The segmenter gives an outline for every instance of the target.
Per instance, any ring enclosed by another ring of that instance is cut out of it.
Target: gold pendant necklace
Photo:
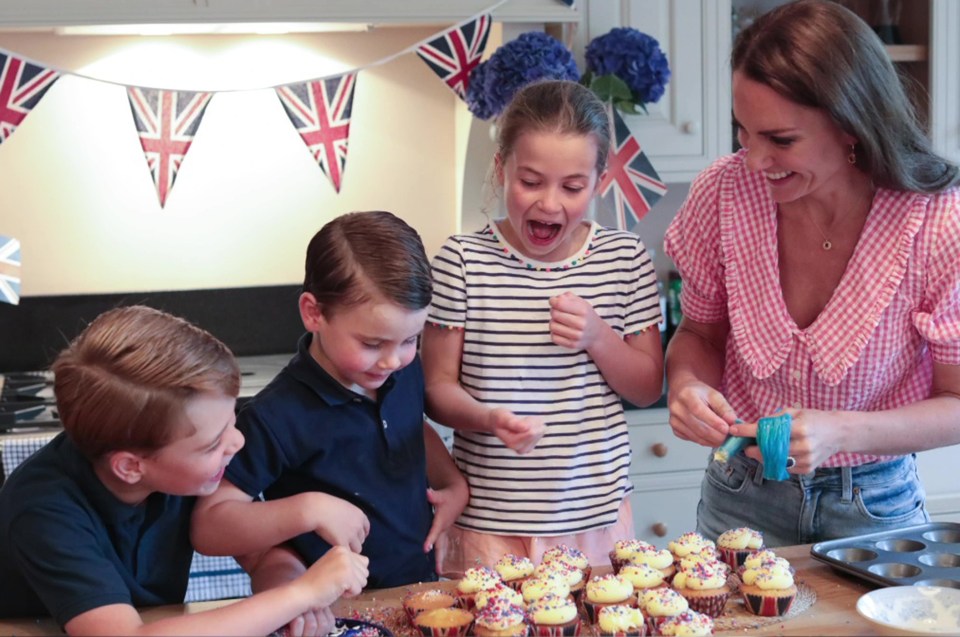
[[[823,239],[821,246],[824,251],[830,251],[832,248],[832,242],[828,239],[826,235],[817,224],[809,210],[807,210],[808,217],[816,229]]]

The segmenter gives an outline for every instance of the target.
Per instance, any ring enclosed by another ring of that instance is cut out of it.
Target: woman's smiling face
[[[738,141],[747,151],[747,168],[764,174],[774,200],[780,204],[796,201],[807,196],[829,193],[836,185],[845,183],[850,173],[859,170],[849,163],[847,158],[855,139],[840,129],[824,111],[799,105],[785,98],[768,86],[750,79],[739,72],[733,74],[733,108],[738,130]]]
[[[596,188],[598,177],[596,166],[598,147],[596,140],[592,135],[562,134],[551,132],[530,132],[519,135],[510,155],[504,158],[498,156],[496,164],[498,181],[503,186],[508,219],[500,228],[506,239],[527,258],[548,262],[562,261],[572,255],[580,248],[577,232],[588,210]]]

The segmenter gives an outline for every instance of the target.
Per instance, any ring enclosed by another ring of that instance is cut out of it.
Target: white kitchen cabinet
[[[960,445],[953,446],[917,453],[919,473],[927,495],[927,508],[932,520],[939,522],[960,522],[960,486],[957,479],[957,465],[960,460]]]
[[[931,134],[935,149],[955,162],[960,164],[960,41],[957,36],[960,32],[960,4],[955,0],[933,0],[930,39],[930,116]]]
[[[626,414],[633,457],[630,470],[631,481],[634,489],[631,499],[636,537],[662,547],[669,541],[685,532],[694,531],[696,527],[696,511],[700,493],[700,485],[711,449],[675,438],[668,423],[668,409],[629,410]]]
[[[585,7],[585,39],[582,45],[616,27],[632,27],[657,38],[670,63],[671,76],[664,96],[658,103],[647,105],[648,114],[624,116],[626,122],[663,180],[676,183],[689,181],[715,158],[731,149],[729,64],[728,53],[730,46],[730,0],[591,0]]]

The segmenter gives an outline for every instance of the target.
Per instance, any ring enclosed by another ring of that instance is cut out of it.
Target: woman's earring
[[[855,165],[857,161],[857,157],[855,148],[855,144],[850,144],[850,152],[847,158],[849,164]]]

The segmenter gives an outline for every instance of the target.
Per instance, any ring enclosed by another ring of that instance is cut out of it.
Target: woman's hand
[[[678,387],[669,387],[668,402],[671,429],[678,438],[709,447],[719,447],[730,433],[734,432],[729,428],[736,420],[736,414],[725,398],[720,392],[706,384],[698,381],[690,381]]]
[[[792,416],[790,442],[788,456],[794,459],[794,464],[786,469],[789,474],[808,474],[820,466],[830,457],[841,450],[840,434],[842,430],[835,421],[836,413],[811,409],[801,410],[788,409],[776,414],[788,413]],[[730,434],[739,436],[756,437],[758,423],[743,423],[730,426]],[[744,449],[744,454],[762,463],[763,458],[758,446],[753,445]]]

